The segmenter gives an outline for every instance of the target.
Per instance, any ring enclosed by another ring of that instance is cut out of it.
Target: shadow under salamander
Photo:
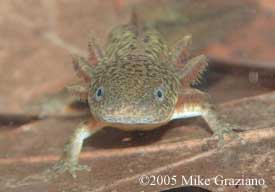
[[[165,133],[169,130],[171,129],[178,128],[183,125],[186,126],[195,122],[196,122],[197,125],[197,118],[189,118],[191,119],[176,120],[169,123],[158,128],[148,131],[125,131],[114,128],[108,127],[105,128],[96,133],[85,141],[85,145],[91,146],[102,149],[107,148],[105,149],[120,148],[124,148],[136,146],[140,146],[152,144],[160,140]]]

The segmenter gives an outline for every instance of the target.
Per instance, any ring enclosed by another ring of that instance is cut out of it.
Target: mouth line
[[[140,125],[153,124],[157,124],[160,122],[156,122],[155,119],[154,119],[150,117],[127,117],[111,116],[105,116],[107,117],[103,117],[102,120],[108,123],[113,123],[129,125]]]

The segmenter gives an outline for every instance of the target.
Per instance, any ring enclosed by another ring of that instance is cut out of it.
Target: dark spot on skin
[[[129,47],[131,50],[135,50],[136,47],[132,44],[130,44]]]
[[[144,39],[144,43],[148,43],[150,39],[149,38],[147,35]]]

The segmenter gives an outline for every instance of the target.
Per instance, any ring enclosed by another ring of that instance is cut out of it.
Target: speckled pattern
[[[232,126],[225,121],[216,110],[215,106],[207,99],[206,94],[198,90],[191,88],[190,85],[197,82],[201,74],[207,66],[207,61],[204,55],[197,56],[192,58],[186,57],[187,46],[190,44],[190,37],[186,36],[175,47],[171,52],[156,31],[146,27],[141,27],[138,23],[117,27],[110,33],[105,53],[100,49],[96,41],[92,38],[89,44],[89,57],[87,62],[83,57],[75,60],[75,69],[80,77],[86,82],[84,86],[79,85],[72,89],[75,92],[83,99],[88,101],[92,117],[78,126],[64,148],[64,152],[61,158],[53,168],[54,172],[61,173],[68,171],[73,177],[77,177],[76,171],[85,170],[90,170],[87,166],[78,165],[78,159],[83,145],[83,141],[105,127],[109,126],[129,131],[138,130],[150,130],[161,126],[175,119],[188,118],[198,116],[202,116],[216,136],[219,138],[219,144],[223,145],[224,135],[231,135],[235,137],[232,131]]]
[[[114,30],[111,34],[108,41],[105,56],[96,68],[96,75],[92,78],[92,82],[89,99],[91,110],[95,116],[115,121],[114,116],[123,118],[116,120],[131,123],[131,121],[139,123],[158,123],[163,121],[167,121],[173,112],[180,86],[179,78],[176,74],[176,69],[171,60],[168,49],[156,31],[150,30],[144,30],[144,32],[138,32],[135,26],[122,26]],[[104,90],[104,98],[98,103],[95,98],[95,92],[100,85]],[[154,93],[159,90],[163,92],[163,99],[158,99]]]
[[[180,93],[194,81],[204,69],[207,63],[198,61],[184,64],[188,58],[183,58],[186,54],[186,48],[184,52],[178,51],[188,44],[182,41],[171,51],[162,39],[160,34],[155,30],[150,27],[141,27],[137,25],[130,24],[117,27],[110,33],[104,53],[93,39],[89,45],[90,51],[89,61],[93,61],[92,66],[83,60],[82,63],[76,62],[76,70],[80,76],[88,83],[87,94],[79,93],[79,95],[86,96],[89,103],[91,112],[95,118],[101,121],[112,123],[132,125],[144,129],[144,125],[151,124],[156,124],[156,126],[169,122],[173,114]],[[101,95],[99,100],[97,94],[98,89]]]

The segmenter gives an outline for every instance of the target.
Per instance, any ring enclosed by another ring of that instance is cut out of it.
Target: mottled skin
[[[134,129],[139,128],[144,129],[144,125],[150,124],[162,124],[168,122],[171,118],[177,100],[177,96],[180,89],[180,79],[175,75],[176,69],[172,63],[169,54],[168,49],[159,37],[158,32],[144,30],[140,35],[135,26],[124,26],[114,30],[109,39],[105,54],[105,60],[95,67],[96,72],[90,87],[90,93],[95,93],[100,86],[104,91],[104,96],[98,102],[96,94],[93,94],[88,97],[91,112],[98,120],[110,123],[127,124],[127,129],[132,129],[130,125],[134,125]],[[163,94],[163,98],[157,96],[158,93]]]
[[[69,89],[81,97],[81,99],[88,101],[92,116],[90,120],[80,124],[66,146],[62,158],[53,168],[59,172],[69,171],[76,178],[75,171],[85,169],[88,167],[78,165],[78,158],[83,144],[83,140],[104,127],[109,126],[129,131],[132,130],[150,130],[161,126],[175,119],[185,118],[197,116],[202,116],[216,136],[222,141],[224,134],[232,133],[231,129],[219,116],[216,112],[214,105],[210,104],[208,95],[190,87],[190,85],[196,83],[207,65],[206,57],[202,55],[191,58],[187,48],[190,43],[190,36],[185,36],[171,51],[166,45],[157,31],[134,25],[125,25],[114,29],[110,35],[105,50],[104,54],[93,39],[89,45],[89,51],[90,55],[88,60],[79,57],[75,57],[74,64],[78,75],[83,79],[84,85],[79,85],[71,86]]]

